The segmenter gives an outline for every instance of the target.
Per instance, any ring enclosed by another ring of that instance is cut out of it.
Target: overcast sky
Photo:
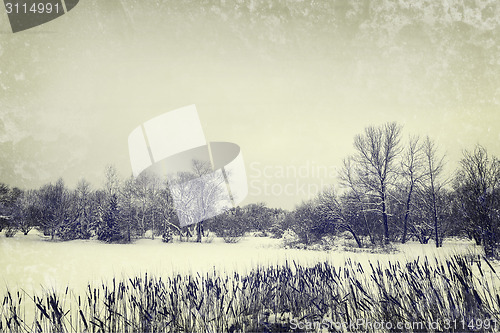
[[[139,124],[159,114],[190,104],[196,104],[207,140],[236,142],[242,149],[250,185],[249,197],[244,203],[264,201],[270,205],[288,208],[315,194],[320,186],[336,183],[335,170],[346,156],[353,153],[352,138],[367,126],[396,121],[404,126],[403,137],[413,134],[430,135],[447,154],[449,171],[457,166],[462,151],[480,143],[492,154],[500,156],[500,60],[499,27],[500,9],[494,1],[482,3],[481,7],[448,6],[430,1],[372,1],[164,1],[143,3],[139,1],[108,1],[104,4],[87,0],[61,18],[28,31],[12,34],[5,13],[0,15],[0,181],[27,188],[36,187],[61,177],[72,187],[83,176],[96,187],[101,186],[105,165],[114,164],[124,177],[131,174],[126,136]]]

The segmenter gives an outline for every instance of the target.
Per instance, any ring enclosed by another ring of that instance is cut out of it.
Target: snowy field
[[[0,309],[0,332],[35,331],[59,331],[78,332],[99,330],[112,332],[135,331],[197,331],[223,332],[230,331],[260,331],[265,326],[277,332],[294,330],[295,324],[334,323],[343,331],[391,332],[398,325],[421,325],[406,331],[421,331],[422,326],[433,332],[449,326],[450,319],[462,324],[463,329],[472,322],[476,331],[478,319],[482,328],[491,328],[491,322],[500,323],[499,278],[500,265],[496,261],[488,263],[468,255],[481,255],[482,249],[465,240],[448,240],[439,250],[432,244],[422,245],[417,243],[399,244],[382,249],[356,249],[348,239],[336,238],[329,251],[284,248],[281,240],[262,237],[247,237],[235,244],[228,244],[216,238],[204,243],[184,242],[164,243],[159,239],[140,239],[131,244],[106,244],[94,240],[61,242],[51,240],[34,231],[27,236],[20,234],[10,239],[0,233],[0,262],[4,305]],[[384,325],[381,330],[367,324]],[[345,326],[361,322],[362,327]],[[327,331],[313,328],[308,331]]]
[[[394,246],[394,250],[387,253],[372,253],[368,250],[361,252],[355,248],[345,251],[345,247],[339,245],[330,251],[321,251],[290,249],[283,248],[281,240],[262,237],[247,237],[235,244],[225,244],[222,239],[214,238],[211,243],[176,242],[167,244],[158,239],[140,239],[131,244],[107,244],[92,240],[80,240],[64,242],[52,241],[33,230],[26,236],[19,233],[12,238],[7,238],[0,233],[0,260],[2,287],[12,290],[24,289],[27,293],[40,292],[42,288],[49,289],[63,290],[67,287],[77,292],[86,287],[88,282],[97,283],[115,278],[119,279],[148,274],[159,276],[168,276],[176,274],[204,274],[214,270],[219,273],[246,272],[258,266],[269,266],[293,261],[307,267],[321,261],[326,261],[341,267],[347,258],[365,264],[378,261],[403,261],[425,256],[443,258],[460,253],[481,253],[480,248],[465,240],[450,240],[445,243],[443,248],[438,249],[432,244],[423,245],[413,242],[404,245],[398,244]],[[338,239],[337,244],[343,242]]]

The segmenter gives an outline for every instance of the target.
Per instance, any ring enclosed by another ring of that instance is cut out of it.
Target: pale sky
[[[246,203],[263,201],[274,207],[288,208],[314,195],[321,185],[336,184],[335,170],[346,156],[353,153],[353,138],[367,126],[393,121],[404,125],[403,137],[413,134],[430,135],[446,153],[450,172],[456,167],[462,151],[480,143],[493,155],[500,156],[500,81],[499,9],[495,1],[480,8],[445,7],[430,1],[413,2],[413,12],[403,5],[390,7],[385,1],[373,1],[370,8],[364,8],[363,2],[325,1],[245,1],[208,5],[199,0],[176,6],[172,3],[157,6],[136,1],[113,1],[103,4],[91,0],[83,1],[69,13],[45,25],[15,34],[11,33],[5,15],[0,17],[0,141],[3,145],[0,181],[23,187],[36,187],[61,177],[72,187],[82,176],[99,188],[106,164],[114,164],[124,177],[131,174],[127,143],[128,134],[138,125],[159,114],[195,103],[208,141],[229,141],[241,146],[251,189]]]

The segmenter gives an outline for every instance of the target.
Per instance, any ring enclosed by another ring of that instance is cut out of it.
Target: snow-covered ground
[[[80,240],[65,242],[51,241],[36,231],[32,231],[27,237],[19,233],[14,238],[6,238],[1,232],[0,237],[0,264],[2,289],[6,287],[12,290],[23,289],[29,293],[41,291],[42,286],[46,289],[64,290],[67,286],[75,292],[80,291],[86,287],[88,282],[97,283],[108,281],[114,277],[118,279],[141,275],[145,273],[157,275],[188,274],[204,274],[215,270],[219,273],[245,272],[257,266],[283,264],[286,260],[304,265],[312,265],[320,261],[328,261],[339,266],[348,258],[361,263],[404,260],[425,256],[432,257],[444,257],[458,253],[480,253],[480,248],[468,241],[447,241],[442,249],[436,249],[433,244],[422,245],[414,242],[403,245],[395,245],[397,251],[393,253],[369,253],[369,251],[341,251],[345,247],[340,246],[331,251],[321,251],[284,249],[280,240],[261,237],[247,237],[235,244],[225,244],[222,239],[214,238],[211,243],[176,242],[167,244],[158,239],[140,239],[131,244],[107,244],[92,240]]]

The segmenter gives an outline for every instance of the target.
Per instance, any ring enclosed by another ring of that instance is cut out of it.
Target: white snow
[[[339,247],[331,251],[320,251],[289,249],[283,248],[280,240],[263,237],[248,237],[235,244],[225,244],[222,239],[214,238],[211,243],[177,242],[165,244],[159,239],[140,239],[131,244],[107,244],[92,240],[80,240],[65,242],[51,241],[33,229],[27,237],[19,233],[12,238],[7,238],[0,232],[0,250],[1,284],[11,290],[24,289],[27,293],[40,292],[42,287],[51,289],[64,290],[67,286],[75,292],[86,288],[88,282],[98,283],[110,280],[114,277],[118,279],[141,275],[145,273],[164,276],[181,273],[204,274],[211,271],[230,274],[235,271],[244,273],[258,266],[276,265],[294,261],[303,265],[313,265],[320,261],[329,261],[337,266],[342,265],[347,258],[364,264],[369,262],[405,260],[425,256],[442,258],[457,253],[480,253],[480,249],[471,242],[457,240],[445,242],[444,247],[437,250],[433,244],[422,245],[414,242],[403,245],[394,245],[400,252],[392,253],[374,253],[360,252],[353,248],[349,252],[338,250],[344,247]]]

